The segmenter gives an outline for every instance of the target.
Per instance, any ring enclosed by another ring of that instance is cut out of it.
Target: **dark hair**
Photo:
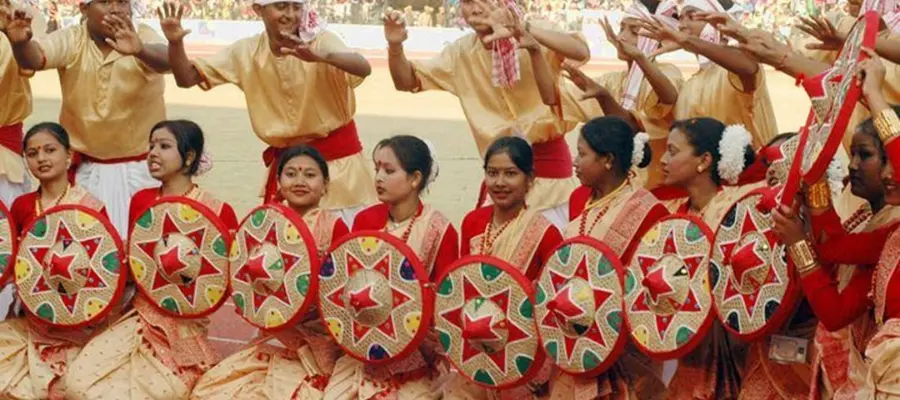
[[[287,162],[298,157],[306,156],[314,160],[320,169],[325,181],[328,182],[330,178],[329,173],[329,169],[326,161],[319,151],[312,147],[307,145],[299,145],[297,146],[290,147],[283,151],[279,159],[277,170],[277,173],[280,177]]]
[[[484,159],[484,169],[488,167],[488,162],[492,156],[500,154],[507,154],[517,168],[527,175],[531,176],[534,172],[534,162],[532,149],[528,142],[518,137],[512,136],[510,137],[503,137],[496,140],[488,147]]]
[[[887,153],[883,143],[874,124],[874,120],[870,117],[865,120],[857,126],[857,131],[872,137],[880,154],[883,164],[887,163]],[[896,114],[900,115],[900,105],[892,105],[891,107]]]
[[[195,175],[200,165],[200,160],[204,150],[204,135],[202,129],[195,123],[191,121],[182,119],[178,120],[167,120],[161,121],[154,125],[150,131],[150,135],[157,130],[164,128],[171,132],[175,139],[177,144],[177,149],[182,159],[182,167],[186,166],[188,153],[193,152],[195,156],[188,169],[188,175]]]
[[[640,3],[644,5],[651,13],[655,14],[658,7],[660,3],[660,0],[640,0]]]
[[[433,165],[432,155],[426,143],[417,137],[409,135],[397,135],[382,140],[375,146],[375,152],[383,147],[387,147],[391,149],[399,161],[401,166],[407,174],[412,174],[417,171],[421,173],[422,177],[422,184],[417,189],[420,193],[427,188]]]
[[[632,157],[634,150],[634,141],[635,133],[632,127],[624,119],[614,116],[605,116],[590,120],[581,128],[581,136],[594,152],[601,155],[606,154],[612,155],[619,172],[626,175],[632,166]],[[649,145],[644,143],[644,156],[637,167],[643,168],[650,164],[652,157]]]
[[[724,132],[727,127],[724,123],[712,118],[691,118],[693,119],[680,120],[673,123],[671,130],[678,129],[686,135],[688,141],[694,148],[694,154],[699,157],[705,153],[709,153],[713,159],[711,171],[713,182],[718,185],[722,182],[718,169],[718,165],[721,160],[721,154],[719,149],[721,140]],[[749,145],[745,148],[743,169],[752,164],[755,160],[755,153],[752,147]]]
[[[42,122],[31,127],[26,133],[23,138],[23,148],[27,148],[27,144],[32,137],[38,133],[45,132],[51,134],[67,151],[71,148],[69,136],[67,132],[60,124],[53,122]]]
[[[794,137],[799,133],[795,132],[786,132],[777,135],[770,139],[763,148],[770,147],[776,143],[789,140]]]

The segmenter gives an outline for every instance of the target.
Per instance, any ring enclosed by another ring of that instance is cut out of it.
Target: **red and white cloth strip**
[[[514,38],[507,38],[492,42],[492,84],[496,87],[510,87],[515,85],[521,78],[520,66],[517,52],[518,46],[518,41]],[[515,0],[499,0],[508,8],[517,15],[520,20],[524,18],[524,13]]]
[[[644,20],[652,20],[655,16],[664,24],[673,29],[678,29],[678,21],[674,19],[677,9],[677,2],[674,0],[664,0],[659,4],[655,13],[651,13],[647,7],[638,1],[633,2],[625,11],[625,18],[634,18]],[[636,107],[642,81],[644,77],[643,71],[636,63],[632,63],[623,90],[621,104],[626,110],[632,110]],[[649,55],[658,48],[659,44],[656,40],[641,36],[639,37],[637,46],[644,55]]]
[[[279,2],[285,2],[298,3],[302,5],[301,10],[301,22],[299,28],[298,35],[304,42],[311,42],[325,29],[327,25],[318,15],[314,8],[310,6],[308,0],[253,0],[254,4],[264,6]]]
[[[875,11],[879,13],[884,21],[887,29],[893,33],[900,33],[900,1],[896,0],[864,0],[861,6],[860,14],[870,11]]]

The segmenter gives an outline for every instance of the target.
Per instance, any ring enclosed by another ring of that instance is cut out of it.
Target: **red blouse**
[[[159,188],[148,188],[136,192],[132,197],[129,209],[129,231],[139,217],[155,200],[159,198]],[[239,226],[235,211],[228,203],[221,202],[221,207],[218,213],[218,216],[229,230],[233,231],[237,230]]]
[[[433,266],[431,266],[432,275],[432,279],[447,268],[459,258],[459,239],[458,234],[452,224],[448,223],[439,245]],[[389,207],[385,204],[378,204],[367,208],[356,215],[351,231],[355,232],[363,230],[384,230],[389,220]],[[424,207],[420,204],[419,208],[416,215],[421,216],[424,211]]]
[[[37,218],[36,203],[38,199],[39,193],[36,191],[22,195],[15,199],[10,210],[11,217],[17,229],[17,235],[21,236],[24,229]],[[108,219],[108,215],[104,206],[98,210],[99,213]]]
[[[486,206],[470,212],[465,216],[461,226],[461,237],[460,256],[466,256],[472,254],[470,246],[471,240],[476,236],[484,234],[493,216],[493,206]],[[550,224],[544,232],[532,257],[525,272],[525,276],[531,280],[537,280],[543,266],[552,254],[552,252],[563,240],[561,233],[554,225]],[[522,251],[529,251],[532,249],[525,249]]]

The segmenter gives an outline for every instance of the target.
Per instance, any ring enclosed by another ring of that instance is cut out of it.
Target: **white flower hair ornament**
[[[201,176],[206,174],[212,169],[213,165],[213,160],[208,150],[204,150],[201,155],[199,162],[198,167],[194,175],[195,176]]]
[[[721,157],[717,167],[720,178],[732,185],[737,183],[739,178],[745,167],[745,152],[747,147],[751,142],[751,136],[748,130],[741,124],[727,126],[722,135],[719,145],[719,150]]]
[[[830,163],[826,171],[827,184],[833,200],[835,199],[843,192],[844,186],[844,181],[847,176],[847,170],[842,165],[836,156]]]
[[[431,171],[429,175],[426,179],[426,181],[429,185],[433,183],[437,178],[439,174],[439,165],[437,160],[435,147],[431,141],[426,139],[422,139],[428,148],[432,161],[432,166]]]
[[[646,132],[638,132],[634,137],[634,146],[632,155],[631,164],[632,168],[635,168],[639,166],[643,160],[645,155],[645,149],[646,145],[649,141],[650,137]]]

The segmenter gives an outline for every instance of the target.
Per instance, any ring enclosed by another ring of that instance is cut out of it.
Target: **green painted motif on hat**
[[[240,310],[242,314],[246,314],[245,309],[244,311],[245,304],[245,300],[243,294],[239,293],[235,293],[233,297],[234,303],[236,307]]]
[[[439,341],[445,353],[449,353],[451,344],[451,336],[446,332],[442,330],[438,330]]]
[[[161,307],[174,313],[180,313],[178,305],[175,299],[171,297],[165,297],[167,298],[163,298],[160,304]]]
[[[687,327],[682,326],[677,330],[675,338],[676,345],[682,346],[688,342],[694,334],[694,331],[693,331]]]
[[[282,257],[277,257],[279,258],[268,267],[269,270],[274,270],[279,271],[284,269],[284,263]]]
[[[151,208],[144,212],[139,218],[136,223],[140,227],[144,229],[148,229],[152,226],[153,220],[153,213]]]
[[[529,298],[525,298],[520,305],[519,309],[519,313],[526,318],[530,319],[533,318],[534,308],[533,304]]]
[[[37,238],[44,238],[47,233],[48,229],[46,218],[41,218],[35,222],[30,231],[31,235]]]
[[[589,349],[583,353],[582,359],[582,363],[585,370],[592,370],[599,366],[601,361],[599,357],[596,353]]]
[[[689,242],[696,242],[702,238],[702,233],[700,227],[694,223],[689,223],[685,229],[685,233],[686,237]]]
[[[453,290],[453,283],[451,278],[452,277],[448,276],[442,280],[440,284],[437,292],[439,295],[446,296],[450,295]]]
[[[517,370],[520,375],[524,375],[526,373],[533,363],[533,359],[524,355],[519,355],[515,357],[515,365]]]
[[[636,285],[636,280],[632,272],[629,268],[626,272],[624,285],[625,295],[627,296],[631,294],[634,289]]]
[[[251,217],[251,223],[254,227],[258,228],[262,225],[266,218],[267,214],[266,210],[265,209],[261,209],[254,212],[254,213]]]
[[[555,341],[550,341],[545,344],[545,350],[548,355],[552,358],[558,361],[559,361],[558,354],[558,342],[554,340]]]
[[[120,261],[117,252],[113,251],[105,255],[102,260],[102,265],[104,269],[113,274],[118,274],[120,269]]]
[[[560,262],[564,264],[568,263],[571,253],[571,245],[567,245],[560,248],[556,251],[556,255]]]
[[[496,280],[500,276],[502,272],[499,268],[493,265],[482,263],[481,266],[481,273],[483,278],[488,282]]]
[[[547,297],[542,285],[538,284],[540,285],[537,285],[536,292],[535,296],[536,304],[541,305],[546,301]]]
[[[308,295],[310,283],[309,274],[302,274],[297,277],[296,282],[296,287],[299,293],[304,296]]]
[[[620,311],[611,311],[607,316],[607,322],[612,329],[617,333],[620,331],[622,324],[622,317]]]
[[[228,247],[221,235],[214,240],[213,245],[213,250],[215,254],[221,257],[228,257]]]
[[[602,277],[614,271],[612,264],[608,258],[604,256],[601,256],[597,266],[597,272],[599,277]]]
[[[9,265],[9,261],[10,255],[9,253],[2,253],[4,254],[0,254],[0,272],[5,271],[5,268]]]
[[[482,369],[480,369],[475,372],[474,376],[474,380],[481,383],[492,386],[496,384],[494,380],[489,373]]]
[[[36,312],[37,316],[51,322],[55,322],[55,313],[53,307],[48,303],[42,303],[38,308]]]

